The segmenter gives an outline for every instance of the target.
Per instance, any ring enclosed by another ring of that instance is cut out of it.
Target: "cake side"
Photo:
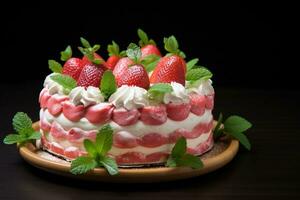
[[[40,116],[40,127],[43,134],[42,141],[43,148],[53,153],[70,160],[82,155],[86,154],[83,144],[83,139],[88,139],[95,140],[97,132],[104,124],[110,124],[114,131],[113,148],[109,151],[109,155],[115,158],[118,164],[141,164],[163,162],[166,160],[177,139],[182,136],[187,139],[187,151],[195,155],[201,155],[210,149],[213,145],[212,130],[212,126],[213,118],[212,114],[214,93],[210,80],[199,83],[189,88],[183,88],[179,86],[183,93],[180,97],[170,94],[165,95],[165,101],[158,104],[146,98],[141,98],[140,94],[126,101],[121,98],[119,94],[117,98],[111,98],[106,103],[102,97],[78,95],[79,86],[72,90],[69,95],[64,95],[62,87],[48,78],[45,81],[44,88],[41,92],[39,98],[41,107]],[[89,87],[85,91],[98,89]],[[127,88],[125,97],[131,92]],[[175,91],[178,84],[173,84]],[[147,97],[147,92],[143,94]]]

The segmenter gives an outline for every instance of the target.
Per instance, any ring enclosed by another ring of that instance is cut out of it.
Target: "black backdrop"
[[[47,59],[59,59],[59,52],[69,44],[75,49],[79,44],[79,37],[84,36],[93,43],[99,42],[102,46],[100,52],[106,58],[106,46],[113,39],[119,43],[122,48],[126,47],[129,42],[137,42],[136,28],[141,27],[162,47],[162,37],[174,34],[177,38],[183,51],[187,54],[187,59],[198,57],[201,64],[212,70],[214,74],[214,82],[216,86],[271,88],[286,87],[286,84],[279,84],[283,81],[289,81],[289,88],[296,79],[290,78],[297,75],[291,71],[287,77],[282,71],[281,49],[282,13],[282,5],[266,3],[216,3],[188,3],[177,5],[173,2],[164,3],[142,2],[131,5],[127,2],[120,4],[115,1],[99,1],[95,3],[81,1],[77,4],[73,3],[66,4],[36,3],[30,6],[27,1],[24,5],[18,4],[2,7],[2,27],[1,34],[3,34],[1,49],[4,55],[1,68],[9,71],[6,75],[1,77],[0,82],[12,83],[36,80],[42,81],[49,72],[47,65]]]

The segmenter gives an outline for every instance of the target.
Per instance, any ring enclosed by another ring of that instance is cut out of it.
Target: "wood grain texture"
[[[300,92],[288,90],[282,91],[274,90],[266,91],[258,89],[236,89],[216,88],[216,108],[214,112],[215,117],[221,110],[225,116],[232,114],[242,115],[254,124],[253,128],[247,133],[252,144],[252,149],[250,153],[241,147],[236,157],[227,165],[221,169],[203,176],[179,181],[150,184],[114,184],[85,182],[62,177],[38,170],[25,162],[19,155],[16,147],[0,144],[1,157],[0,162],[0,199],[36,199],[51,200],[70,199],[74,200],[81,199],[125,199],[136,200],[145,199],[190,200],[199,199],[203,200],[210,199],[273,199],[300,199],[300,153],[299,149],[300,133],[299,112]],[[0,99],[0,119],[1,141],[5,135],[12,132],[11,120],[15,112],[20,111],[27,112],[34,120],[38,120],[39,108],[37,98],[43,83],[25,83],[21,85],[0,85],[0,89],[4,95]],[[6,97],[10,97],[8,101]]]

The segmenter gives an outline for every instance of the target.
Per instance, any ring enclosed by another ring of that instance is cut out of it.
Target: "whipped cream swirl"
[[[171,84],[170,84],[173,90],[171,93],[167,93],[164,95],[163,102],[166,104],[171,103],[169,102],[176,103],[188,103],[189,101],[189,97],[184,86],[180,84],[175,82],[171,82]]]
[[[147,90],[144,89],[139,87],[135,86],[122,85],[122,86],[118,88],[116,92],[110,96],[109,101],[111,103],[117,108],[123,107],[129,110],[136,108],[140,108],[141,107],[146,106],[149,104],[147,94]]]
[[[45,80],[43,86],[48,89],[49,94],[51,95],[55,94],[59,94],[63,95],[64,94],[63,90],[64,91],[63,87],[59,84],[54,81],[50,78],[52,75],[59,74],[57,73],[53,73],[49,75],[48,75]]]
[[[70,95],[69,93],[70,101],[74,104],[76,105],[83,104],[85,108],[86,107],[90,105],[93,105],[104,101],[104,98],[99,89],[100,88],[92,87],[94,86],[90,86],[86,89],[83,87],[77,87],[71,90]]]
[[[189,89],[189,92],[193,92],[197,93],[201,95],[209,95],[214,94],[214,89],[212,85],[212,81],[209,79],[208,80],[196,82],[197,83],[193,84],[193,87]]]

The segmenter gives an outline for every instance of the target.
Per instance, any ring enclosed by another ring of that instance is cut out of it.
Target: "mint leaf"
[[[78,85],[77,84],[76,80],[75,80],[71,77],[67,75],[59,74],[55,74],[49,77],[51,78],[51,79],[61,85],[65,90],[67,94],[74,88]]]
[[[52,72],[58,73],[62,73],[63,67],[62,69],[62,65],[54,60],[48,60],[48,64],[49,68]]]
[[[143,58],[143,60],[141,62],[142,64],[145,68],[147,72],[149,72],[153,71],[160,59],[160,56],[154,54],[150,54],[152,55],[149,55]]]
[[[179,56],[183,58],[184,58],[187,56],[183,53],[185,52],[180,51],[179,46],[179,45],[176,38],[173,35],[167,38],[164,38],[164,46],[165,50],[169,52],[171,54],[166,54],[168,55],[172,55],[174,54]]]
[[[14,134],[10,134],[6,136],[3,141],[4,144],[10,144],[21,143],[25,141],[26,141],[26,136],[24,135]]]
[[[92,48],[94,52],[98,51],[99,50],[101,46],[99,44],[95,44]]]
[[[61,51],[61,59],[62,61],[66,61],[72,57],[72,50],[70,45],[68,45],[64,51]]]
[[[222,125],[223,117],[222,113],[220,113],[218,119],[217,124],[214,129],[213,132],[214,139],[216,139],[220,137],[223,133],[223,129],[220,129],[221,125]]]
[[[109,124],[107,124],[102,127],[97,134],[96,139],[96,148],[98,153],[102,155],[104,155],[110,150],[112,146],[113,134],[113,130]]]
[[[175,145],[172,150],[171,154],[173,158],[179,158],[183,156],[185,154],[187,146],[186,139],[183,137],[182,137],[178,139]]]
[[[12,123],[13,121],[13,127],[15,131],[19,133],[24,133],[28,131],[26,130],[32,130],[32,121],[26,113],[22,112],[17,112],[13,118]]]
[[[101,164],[103,165],[110,175],[114,175],[118,174],[118,167],[114,159],[113,159],[109,157],[103,157],[100,161]]]
[[[170,156],[167,161],[166,164],[167,167],[176,167],[177,165],[176,166],[176,161]]]
[[[82,174],[87,172],[93,169],[97,166],[97,163],[93,158],[89,157],[85,157],[81,156],[83,157],[79,157],[72,161],[71,166],[71,173],[76,175],[78,174]]]
[[[100,86],[100,90],[107,100],[117,89],[117,86],[115,78],[111,70],[106,70],[103,75],[101,81]]]
[[[135,44],[134,43],[130,43],[126,51],[127,56],[132,60],[135,62],[133,63],[139,63],[140,58],[142,54],[140,48],[141,47],[139,47]]]
[[[80,40],[83,46],[83,47],[87,48],[91,48],[91,45],[90,44],[85,38],[81,37],[80,36]]]
[[[231,132],[232,133],[227,133],[229,134],[238,140],[247,150],[251,150],[251,145],[248,139],[243,133],[239,133]]]
[[[198,169],[203,167],[203,164],[200,158],[196,156],[189,154],[184,154],[183,156],[178,159],[176,159],[176,162],[177,166],[185,166],[190,167],[194,169]]]
[[[148,45],[149,40],[147,35],[142,29],[138,29],[137,33],[140,39],[139,44],[141,47],[146,45],[147,43]]]
[[[173,91],[173,89],[171,85],[166,83],[160,83],[153,85],[149,88],[148,93],[148,95],[150,99],[154,99],[158,101],[161,101],[162,100],[165,93],[169,93]]]
[[[88,152],[88,154],[94,158],[97,156],[97,152],[96,147],[93,142],[88,139],[85,139],[83,143],[86,151]]]
[[[32,132],[28,137],[27,139],[36,140],[41,138],[41,133],[39,132]]]
[[[195,58],[186,63],[187,69],[188,72],[190,70],[198,63],[199,59],[197,58]]]
[[[207,69],[203,67],[199,68],[192,69],[188,71],[187,70],[186,76],[186,80],[192,82],[194,82],[200,80],[207,80],[211,78],[212,77],[212,73]]]
[[[195,169],[203,167],[203,164],[200,158],[196,156],[186,153],[187,145],[186,138],[182,137],[178,139],[175,145],[172,150],[171,154],[168,159],[166,163],[166,166],[170,167],[183,166],[187,166],[192,168]]]
[[[109,56],[113,56],[114,55],[118,56],[119,54],[119,46],[116,42],[112,41],[112,44],[109,44],[107,48],[108,53],[109,51]]]
[[[238,116],[231,116],[225,120],[224,125],[224,131],[230,133],[241,133],[245,131],[250,128],[251,128],[252,124],[250,122],[243,118]]]

